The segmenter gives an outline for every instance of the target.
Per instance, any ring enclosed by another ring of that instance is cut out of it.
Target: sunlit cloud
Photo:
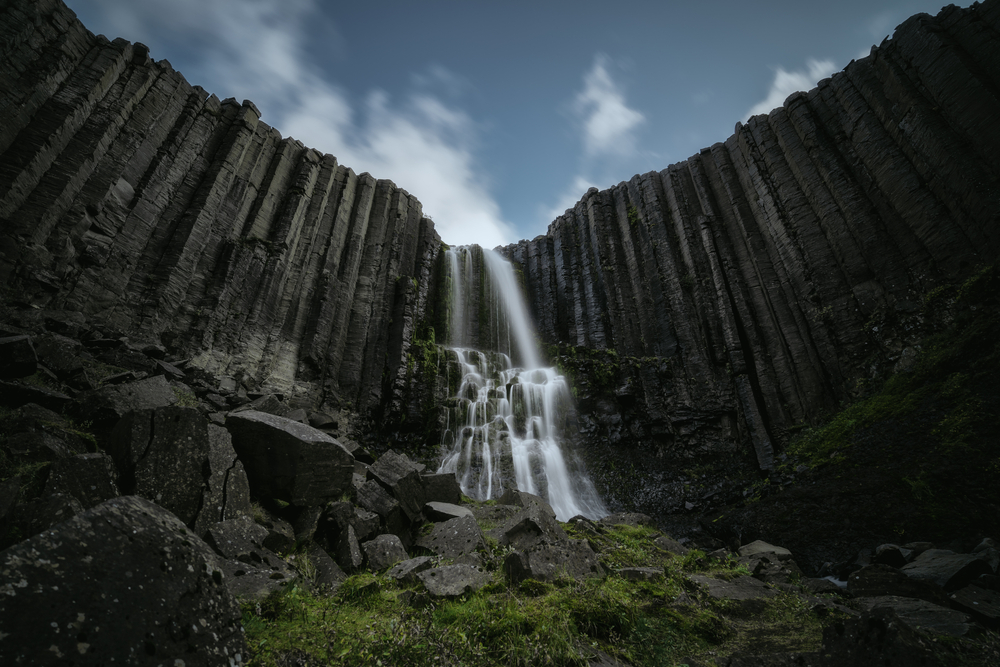
[[[820,61],[808,59],[806,71],[787,71],[781,67],[777,68],[774,79],[766,98],[752,107],[746,114],[746,118],[759,114],[765,114],[782,105],[789,95],[798,91],[807,91],[815,86],[820,80],[829,76],[837,70],[832,60],[824,60]]]
[[[613,154],[626,154],[635,150],[635,130],[646,120],[643,114],[628,107],[624,95],[609,73],[610,58],[603,54],[598,54],[591,69],[584,77],[584,89],[577,94],[574,103],[574,110],[582,122],[585,153],[590,156]]]
[[[189,80],[222,97],[253,100],[262,113],[262,120],[319,151],[335,155],[340,163],[360,173],[366,171],[380,179],[388,179],[417,197],[444,241],[451,244],[478,243],[488,248],[517,240],[511,226],[504,220],[476,157],[478,126],[465,112],[429,93],[436,89],[453,99],[467,83],[440,65],[412,77],[417,90],[394,101],[384,92],[374,91],[362,102],[355,101],[305,55],[308,23],[320,17],[317,0],[286,0],[280,4],[265,0],[171,0],[152,3],[117,0],[93,0],[105,11],[114,26],[126,39],[183,45],[194,65],[183,72]],[[152,53],[160,59],[170,54]]]
[[[556,218],[564,214],[567,209],[572,209],[576,204],[591,187],[598,187],[596,183],[582,176],[578,175],[574,179],[571,185],[566,188],[561,194],[555,204],[551,206],[540,206],[539,209],[541,219],[550,222]]]

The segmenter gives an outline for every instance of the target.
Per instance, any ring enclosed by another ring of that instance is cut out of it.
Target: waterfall
[[[509,488],[516,488],[545,498],[563,522],[578,514],[597,519],[608,513],[577,456],[566,448],[563,435],[573,408],[568,384],[555,368],[542,367],[540,355],[513,268],[499,254],[473,246],[447,250],[450,292],[448,347],[450,360],[447,372],[455,375],[456,390],[449,402],[442,461],[438,471],[455,473],[465,494],[480,501],[499,497]]]

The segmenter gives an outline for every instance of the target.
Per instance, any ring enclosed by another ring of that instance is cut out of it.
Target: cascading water
[[[473,246],[448,250],[450,291],[449,350],[455,356],[447,371],[459,374],[457,390],[452,398],[443,445],[444,453],[439,472],[455,473],[465,494],[480,501],[498,497],[512,487],[546,498],[561,521],[579,514],[596,519],[608,513],[577,458],[563,449],[563,434],[573,409],[567,382],[555,369],[543,367],[512,266],[496,253]],[[486,351],[474,347],[493,348]]]

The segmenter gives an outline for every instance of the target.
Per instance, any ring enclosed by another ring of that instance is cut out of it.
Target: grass
[[[682,558],[657,549],[652,541],[660,534],[651,529],[617,526],[592,539],[602,550],[602,561],[611,566],[663,567],[664,577],[656,582],[630,581],[616,574],[582,581],[564,579],[551,583],[528,580],[514,586],[504,575],[500,557],[490,562],[492,582],[476,593],[453,600],[430,600],[416,587],[401,586],[385,575],[359,574],[349,577],[331,597],[314,596],[299,588],[287,588],[258,603],[243,602],[243,621],[250,650],[250,666],[315,665],[586,665],[597,650],[635,665],[676,665],[687,656],[727,655],[742,645],[752,645],[754,636],[765,630],[773,635],[775,644],[818,647],[820,636],[819,618],[807,608],[783,595],[768,601],[762,612],[747,620],[739,610],[689,593],[695,590],[685,574],[696,571],[726,578],[743,573],[734,563],[715,561],[696,551]]]

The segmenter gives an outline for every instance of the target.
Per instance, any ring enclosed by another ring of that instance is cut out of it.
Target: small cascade
[[[561,521],[579,514],[596,519],[608,513],[576,456],[565,449],[563,439],[573,408],[568,385],[556,369],[543,367],[512,265],[495,253],[472,246],[448,250],[450,296],[449,331],[449,386],[458,386],[449,402],[448,421],[443,444],[444,453],[439,472],[455,473],[466,496],[482,500],[500,497],[510,487],[545,497]]]

